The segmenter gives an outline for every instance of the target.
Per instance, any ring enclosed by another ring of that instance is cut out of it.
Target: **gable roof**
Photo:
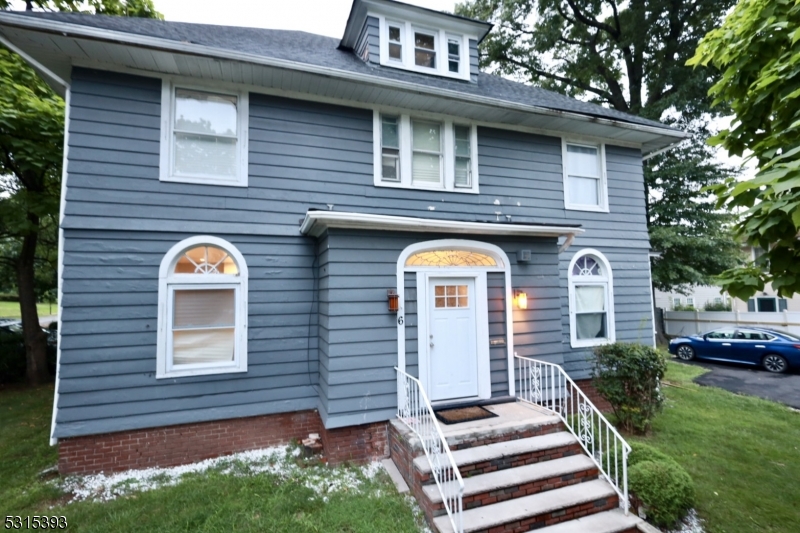
[[[565,96],[554,92],[505,79],[482,71],[476,83],[449,79],[366,63],[349,51],[338,49],[339,39],[298,31],[225,26],[162,21],[150,19],[69,13],[13,12],[13,14],[101,29],[257,55],[311,65],[328,67],[348,72],[368,74],[391,80],[408,82],[430,88],[440,88],[471,95],[488,97],[513,104],[530,105],[560,111],[564,111],[675,131],[664,124]]]

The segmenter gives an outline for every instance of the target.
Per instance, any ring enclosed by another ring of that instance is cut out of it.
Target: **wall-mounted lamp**
[[[397,313],[399,309],[399,297],[397,291],[394,289],[388,289],[387,291],[389,311]]]
[[[527,309],[527,293],[517,289],[514,293],[514,299],[519,310],[520,309]]]

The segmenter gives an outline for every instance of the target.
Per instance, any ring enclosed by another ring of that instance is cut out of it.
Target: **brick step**
[[[570,432],[558,432],[535,437],[507,441],[453,451],[452,454],[461,474],[465,478],[500,470],[536,463],[573,455],[582,455],[583,451],[578,441]],[[430,474],[431,468],[426,456],[422,455],[413,460],[413,465],[422,484],[435,483]]]
[[[614,489],[605,480],[595,480],[509,500],[462,511],[464,533],[478,533],[499,531],[516,533],[538,529],[557,523],[614,509],[618,504],[618,497]],[[449,517],[445,515],[434,518],[434,525],[440,533],[452,533],[453,529]],[[587,533],[594,530],[582,530]]]
[[[599,472],[593,461],[586,455],[575,455],[509,469],[505,469],[465,478],[464,483],[463,508],[468,509],[542,492],[597,479]],[[442,498],[437,485],[424,485],[423,491],[430,502],[434,516],[446,513],[442,504]]]
[[[536,533],[641,533],[638,525],[644,522],[633,514],[625,515],[621,509],[614,509],[616,510],[607,511],[564,522],[538,529]]]

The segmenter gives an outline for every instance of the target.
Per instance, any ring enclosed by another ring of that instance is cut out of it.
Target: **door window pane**
[[[417,66],[421,66],[429,68],[436,68],[435,36],[425,33],[415,32],[415,63]]]
[[[468,285],[436,285],[434,288],[434,304],[435,308],[469,308]]]

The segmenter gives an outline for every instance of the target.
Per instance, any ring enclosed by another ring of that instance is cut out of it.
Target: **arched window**
[[[609,264],[603,253],[595,250],[587,249],[578,252],[571,261],[568,274],[571,345],[573,348],[594,346],[615,341],[612,271]]]
[[[468,250],[435,250],[415,253],[408,258],[405,263],[405,267],[418,266],[447,267],[490,267],[503,266],[502,263],[498,266],[498,261],[493,257],[487,254]]]
[[[164,257],[161,264],[159,286],[159,316],[157,378],[247,371],[246,323],[247,315],[247,268],[243,257],[233,245],[216,237],[202,236],[187,239],[175,245]]]

